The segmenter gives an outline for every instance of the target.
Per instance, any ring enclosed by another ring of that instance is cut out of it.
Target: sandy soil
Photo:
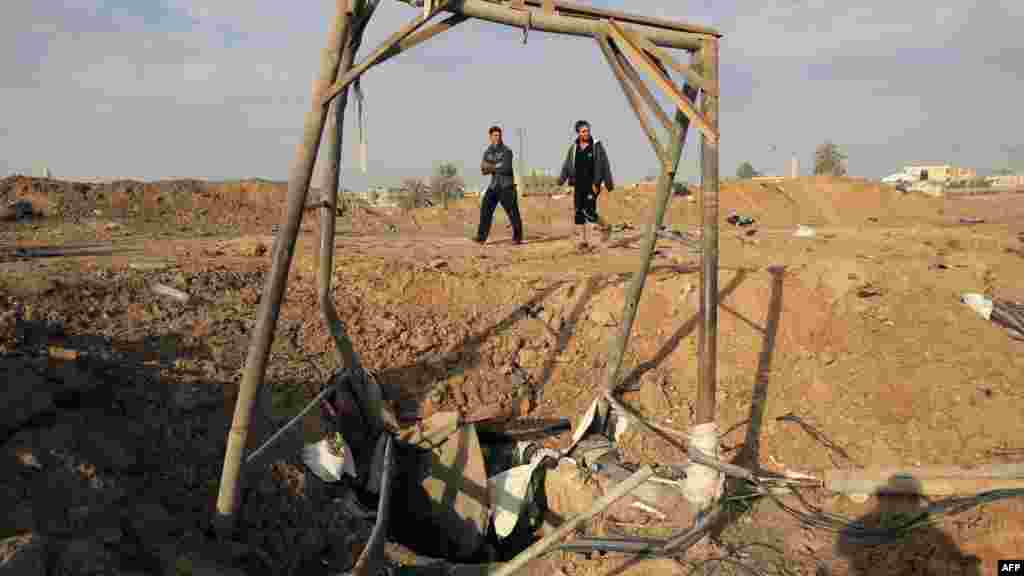
[[[0,200],[30,199],[48,215],[44,220],[0,225],[0,362],[8,381],[45,391],[30,416],[7,427],[2,453],[7,474],[0,507],[19,512],[1,531],[0,555],[37,558],[48,570],[71,574],[82,561],[142,574],[190,563],[257,572],[344,570],[366,534],[367,524],[324,509],[313,515],[296,454],[282,454],[266,474],[254,480],[237,551],[212,550],[208,526],[234,396],[263,282],[283,191],[272,183],[171,183],[93,187],[21,178],[0,182]],[[772,470],[819,471],[852,466],[977,465],[1022,453],[1024,346],[959,302],[966,291],[1024,300],[1024,197],[1018,195],[939,199],[908,195],[864,181],[808,178],[776,184],[730,183],[723,186],[717,408],[727,454]],[[618,329],[626,285],[639,262],[639,242],[654,192],[643,184],[601,196],[601,212],[610,223],[633,225],[602,248],[581,254],[570,240],[571,197],[522,199],[527,243],[514,247],[500,209],[488,246],[469,242],[479,209],[473,199],[407,213],[353,207],[339,220],[333,298],[366,365],[374,370],[400,413],[425,415],[447,407],[468,407],[530,394],[529,416],[578,416],[603,386],[610,341]],[[828,531],[808,530],[769,501],[761,502],[727,529],[722,542],[768,542],[801,574],[993,574],[996,559],[1020,557],[1024,546],[1024,504],[1019,499],[984,505],[881,547],[854,546]],[[683,431],[690,426],[696,391],[696,315],[699,259],[680,245],[660,241],[625,360],[625,402],[653,421]],[[268,372],[278,417],[287,417],[319,388],[335,366],[329,339],[316,310],[317,223],[310,213],[303,227]],[[620,443],[626,462],[684,462],[680,448],[635,428]],[[859,504],[833,495],[813,494],[813,501],[827,511],[876,522],[897,505],[884,498]],[[46,359],[30,355],[32,344],[106,350],[107,361]],[[98,255],[44,258],[17,249],[113,242],[111,251]],[[559,558],[565,574],[614,574],[622,559],[585,560],[567,555]],[[671,228],[694,232],[699,222],[696,202],[675,198],[666,221]],[[677,562],[653,560],[630,569],[629,574],[685,574]],[[157,281],[193,295],[186,305],[154,295],[148,288]],[[724,223],[731,209],[757,219],[749,229]],[[667,522],[653,521],[629,532],[665,536]],[[330,535],[342,535],[346,544],[319,558]],[[815,227],[814,238],[793,237],[797,223]],[[515,365],[530,373],[525,386],[509,377]],[[817,437],[783,416],[793,414],[813,428]],[[311,415],[304,435],[310,440],[319,426]],[[983,224],[960,224],[963,217],[984,218]],[[71,209],[68,197],[86,198]]]

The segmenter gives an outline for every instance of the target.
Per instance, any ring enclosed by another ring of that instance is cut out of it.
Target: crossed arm
[[[502,157],[500,162],[496,164],[488,161],[486,151],[481,163],[481,173],[486,175],[489,174],[513,175],[513,153],[507,148],[502,152]]]

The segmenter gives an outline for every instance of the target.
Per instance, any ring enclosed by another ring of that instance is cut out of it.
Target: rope
[[[285,424],[259,447],[246,457],[245,463],[248,464],[258,456],[305,416],[310,410],[328,394],[336,389],[338,384],[336,383],[327,387],[323,390],[312,400],[294,417]]]
[[[361,88],[361,78],[357,78],[353,85],[354,94],[356,98],[359,135],[360,153],[360,168],[365,175],[368,171],[367,161],[368,159],[368,154],[367,133],[365,111],[365,99],[364,94]]]

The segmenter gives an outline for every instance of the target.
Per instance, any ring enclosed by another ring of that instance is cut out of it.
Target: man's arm
[[[606,150],[601,142],[601,160],[603,164],[604,180],[604,184],[607,190],[610,191],[614,190],[613,178],[610,166],[610,161]]]
[[[485,150],[483,157],[481,161],[481,174],[486,175],[493,174],[495,170],[495,164],[487,160],[487,151]]]
[[[566,182],[570,180],[570,152],[567,151],[561,170],[558,182],[558,186],[563,186]]]

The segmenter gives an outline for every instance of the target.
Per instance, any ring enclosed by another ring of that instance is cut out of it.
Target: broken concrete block
[[[460,419],[459,413],[454,411],[447,411],[433,414],[428,418],[418,423],[413,427],[404,431],[399,435],[399,439],[403,442],[417,446],[423,449],[434,449],[438,447],[451,437],[457,431]]]
[[[470,424],[459,428],[440,448],[430,453],[431,461],[430,473],[420,484],[429,497],[431,507],[430,516],[442,528],[456,549],[452,551],[458,557],[469,557],[482,546],[486,534],[490,515],[486,470],[481,448],[474,425]]]

